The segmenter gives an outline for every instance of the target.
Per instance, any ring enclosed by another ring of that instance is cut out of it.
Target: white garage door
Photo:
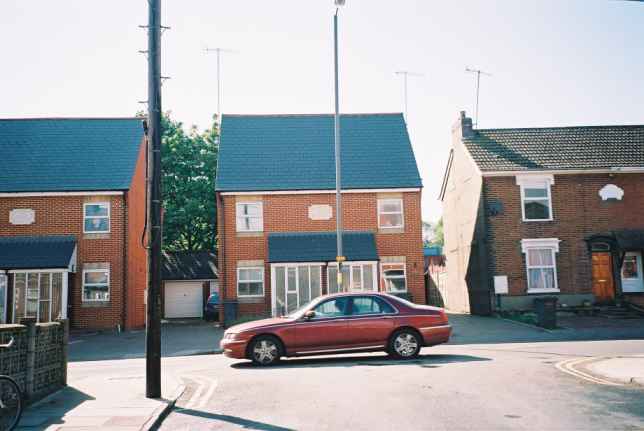
[[[199,317],[203,317],[203,303],[202,282],[166,282],[165,287],[165,318],[178,318]]]

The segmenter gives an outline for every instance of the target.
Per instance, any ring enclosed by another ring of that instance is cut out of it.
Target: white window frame
[[[623,276],[623,269],[624,261],[622,264],[622,268],[620,268],[620,274],[622,285],[622,289],[623,293],[640,293],[644,292],[641,287],[644,287],[644,281],[643,279],[644,275],[642,271],[643,267],[642,260],[642,253],[639,251],[629,251],[625,253],[624,262],[627,256],[634,256],[636,260],[636,266],[638,273],[638,277],[629,277],[627,278]]]
[[[385,292],[398,293],[408,293],[408,283],[406,275],[406,263],[393,263],[381,263],[381,276],[383,283],[383,288]],[[403,278],[405,281],[405,290],[387,290],[387,284],[386,279],[391,278],[398,279]],[[388,277],[384,274],[386,270],[398,270],[401,266],[403,273],[402,277],[400,276]],[[397,266],[399,268],[393,268]]]
[[[377,205],[378,229],[399,229],[404,228],[404,204],[402,198],[386,198],[382,199],[377,199]],[[393,226],[381,226],[381,215],[387,215],[389,214],[400,214],[401,218],[401,224]],[[400,206],[400,211],[391,212],[393,211],[386,212],[381,209],[386,203],[397,202]]]
[[[6,323],[7,312],[7,308],[8,304],[7,302],[9,287],[9,280],[8,276],[5,272],[0,270],[0,277],[4,282],[4,290],[5,288],[4,297],[3,312],[0,316],[0,323]]]
[[[81,301],[85,303],[98,302],[102,303],[111,301],[111,288],[110,269],[84,269],[82,272],[82,284]],[[107,274],[107,299],[85,299],[84,292],[86,286],[102,286],[104,283],[86,283],[85,274],[88,273],[103,273]]]
[[[522,221],[527,222],[535,222],[552,221],[554,220],[552,203],[552,186],[554,183],[554,175],[518,175],[516,178],[516,183],[520,186],[521,202],[521,207]],[[545,188],[547,192],[548,207],[549,213],[549,217],[544,219],[527,219],[525,212],[525,203],[532,201],[542,201],[546,198],[527,198],[525,195],[525,188]]]
[[[83,233],[88,234],[103,234],[111,232],[111,206],[110,202],[106,201],[107,202],[85,202],[83,205]],[[86,219],[102,219],[107,217],[108,225],[108,229],[104,231],[102,230],[86,230]],[[86,211],[89,205],[105,205],[107,208],[107,216],[88,216]]]
[[[288,311],[288,293],[297,293],[297,299],[298,307],[305,304],[300,304],[299,287],[299,272],[301,268],[307,268],[309,275],[309,284],[308,288],[310,301],[311,301],[317,298],[311,298],[311,267],[319,267],[320,271],[319,276],[320,296],[322,296],[322,274],[325,263],[321,262],[301,262],[297,263],[283,263],[271,264],[271,297],[272,315],[277,316],[277,285],[276,268],[284,268],[285,274],[285,280],[286,284],[285,288],[285,306]],[[295,292],[291,291],[288,291],[288,268],[296,268],[296,283]]]
[[[236,293],[238,298],[263,298],[265,295],[265,280],[264,267],[256,266],[250,266],[246,267],[237,267]],[[262,289],[262,293],[259,295],[240,295],[239,289],[240,281],[240,270],[261,270],[261,278],[254,280],[244,280],[243,283],[257,283],[261,282]]]
[[[236,231],[244,233],[263,232],[263,201],[241,201],[236,203],[235,207],[236,209]],[[259,212],[260,226],[258,230],[247,229],[243,228],[243,224],[240,224],[240,220],[244,220],[247,218],[254,218],[254,217],[241,214],[240,209],[242,205],[257,205],[259,208]]]
[[[365,293],[374,292],[378,292],[379,281],[378,276],[378,261],[349,261],[343,263],[343,267],[349,267],[349,275],[348,286],[351,287],[353,280],[353,266],[360,266],[361,282],[362,290],[348,290],[345,292],[360,292]],[[372,275],[373,289],[365,290],[364,285],[364,265],[372,265]],[[329,291],[329,284],[330,277],[329,272],[331,268],[337,268],[337,262],[329,262],[327,265],[327,295]],[[343,285],[347,281],[343,280]]]
[[[16,323],[16,317],[15,313],[17,296],[16,291],[16,275],[21,274],[25,274],[25,313],[27,304],[27,290],[29,274],[38,274],[38,290],[36,318],[37,322],[41,322],[40,315],[40,304],[41,274],[49,274],[49,321],[53,321],[52,317],[53,295],[53,276],[57,273],[61,273],[61,315],[63,319],[67,319],[68,274],[67,270],[59,269],[40,269],[36,270],[11,270],[5,275],[12,274],[13,278],[12,287],[13,292],[12,305],[13,309],[12,316],[12,320]],[[5,314],[4,318],[6,319],[6,315],[8,303],[5,295]],[[9,289],[7,277],[7,291]]]
[[[560,292],[558,284],[558,275],[556,255],[559,251],[559,246],[560,240],[556,238],[547,238],[543,239],[521,239],[522,251],[526,256],[525,258],[526,270],[526,289],[528,294],[537,293],[556,293]],[[553,268],[554,288],[550,289],[546,288],[534,289],[530,289],[530,269],[543,269],[547,268]],[[528,252],[531,250],[542,250],[547,249],[551,251],[553,266],[530,266]]]

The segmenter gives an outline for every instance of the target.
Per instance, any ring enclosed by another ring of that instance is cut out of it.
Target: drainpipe
[[[217,244],[217,262],[219,266],[218,270],[219,280],[220,298],[219,313],[220,321],[221,323],[224,311],[223,303],[226,299],[227,292],[226,277],[226,265],[224,249],[225,235],[225,216],[224,199],[222,198],[220,193],[216,192],[216,203],[218,203],[217,213],[218,223],[217,229],[219,233]]]

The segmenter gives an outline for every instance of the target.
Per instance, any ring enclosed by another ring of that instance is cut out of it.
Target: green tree
[[[443,218],[441,217],[438,222],[434,225],[434,237],[432,241],[432,245],[443,247],[444,245],[444,237],[443,222]]]
[[[423,235],[423,240],[424,246],[444,246],[443,224],[443,220],[441,217],[438,222],[434,223],[427,222],[423,221],[422,225]]]
[[[171,119],[168,112],[162,118],[163,131],[162,136],[162,180],[164,207],[163,230],[164,249],[170,251],[187,251],[214,250],[216,246],[216,216],[215,183],[218,148],[218,128],[215,120],[210,128],[201,132],[193,125],[188,131],[184,130],[182,123]]]

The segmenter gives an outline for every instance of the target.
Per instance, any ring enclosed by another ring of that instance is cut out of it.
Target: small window
[[[402,199],[380,199],[378,202],[378,224],[379,228],[387,229],[390,228],[404,228],[403,203]]]
[[[264,269],[261,267],[251,267],[249,268],[238,268],[237,279],[237,297],[264,297]]]
[[[106,203],[84,203],[84,233],[109,233],[110,229],[110,204],[105,202]]]
[[[83,296],[82,298],[84,302],[103,301],[109,301],[109,270],[101,269],[89,269],[83,271]]]
[[[315,318],[328,318],[344,316],[348,315],[348,311],[349,297],[341,297],[325,301],[314,308],[316,314]]]
[[[528,275],[528,291],[534,291],[557,290],[555,255],[555,250],[552,248],[530,248],[526,250],[526,255]]]
[[[263,232],[263,207],[262,202],[247,202],[245,203],[236,203],[236,220],[237,232]]]
[[[385,285],[385,290],[388,292],[407,292],[406,280],[406,276],[405,269],[404,265],[392,265],[390,266],[383,266],[383,278]]]
[[[634,254],[625,255],[622,267],[622,279],[636,279],[640,278],[638,271],[638,256]]]
[[[523,219],[527,221],[545,221],[552,220],[552,213],[550,191],[550,184],[546,182],[542,183],[528,184],[521,185]]]

